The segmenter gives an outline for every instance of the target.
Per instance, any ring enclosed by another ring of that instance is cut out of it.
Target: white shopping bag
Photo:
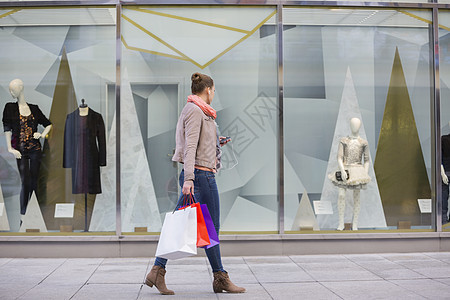
[[[186,207],[184,209],[166,213],[159,240],[155,256],[170,259],[178,259],[198,254],[197,253],[197,248],[196,244],[197,238],[197,215],[196,208]]]

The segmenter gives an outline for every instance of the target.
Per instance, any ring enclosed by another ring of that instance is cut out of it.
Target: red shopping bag
[[[185,194],[183,201],[183,205],[180,209],[185,208],[183,207],[189,206],[196,209],[197,215],[197,247],[203,247],[207,246],[211,244],[209,236],[208,231],[202,211],[200,204],[200,203],[196,202],[194,197],[191,193],[189,196]]]

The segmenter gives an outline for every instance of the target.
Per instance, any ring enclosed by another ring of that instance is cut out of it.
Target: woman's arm
[[[194,193],[194,186],[193,182],[195,178],[194,172],[195,160],[196,153],[199,140],[203,113],[198,107],[192,107],[194,108],[186,111],[186,115],[184,120],[185,134],[185,142],[183,162],[184,162],[184,182],[182,191],[184,195],[185,194]]]

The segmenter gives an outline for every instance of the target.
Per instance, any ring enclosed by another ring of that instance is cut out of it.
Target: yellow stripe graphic
[[[6,13],[0,15],[0,19],[4,17],[8,16],[17,12],[21,10],[22,9],[16,9],[12,10]]]
[[[179,16],[163,13],[144,9],[136,8],[134,8],[129,10],[132,10],[147,13],[161,16],[179,20],[186,21],[203,25],[219,28],[242,33],[247,34],[249,33],[249,31],[237,28],[227,26],[198,20]]]
[[[123,36],[121,36],[121,40],[124,45],[127,49],[132,50],[148,53],[157,55],[171,58],[176,59],[187,61],[187,59],[183,57],[173,55],[156,51],[153,51],[140,48],[136,47],[130,46],[128,44],[125,40]]]
[[[228,27],[216,24],[208,23],[212,26],[224,29],[247,33],[243,37],[209,61],[206,64],[202,65],[192,59],[182,52],[163,40],[128,17],[122,13],[122,17],[127,21],[139,29],[167,47],[175,52],[181,56],[179,57],[168,54],[158,52],[154,51],[146,50],[135,47],[130,46],[125,43],[125,39],[122,37],[125,47],[129,49],[134,50],[150,53],[167,57],[171,57],[177,59],[188,61],[199,67],[201,69],[205,68],[229,51],[245,40],[252,35],[273,16],[277,13],[276,9],[261,22],[251,31],[236,30],[236,28]],[[193,22],[205,25],[206,22],[185,18],[175,16],[167,14],[155,13],[156,14],[168,17],[175,18],[185,21]],[[137,8],[132,10],[153,13],[153,12]]]

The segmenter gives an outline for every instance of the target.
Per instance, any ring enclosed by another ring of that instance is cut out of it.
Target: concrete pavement
[[[161,296],[155,288],[150,288],[143,283],[145,276],[152,266],[153,258],[102,258],[38,259],[0,258],[0,299],[158,299],[162,297],[166,299],[402,299],[450,299],[450,252],[432,253],[333,255],[278,256],[268,257],[223,257],[223,263],[233,282],[248,289],[246,294],[214,294],[212,290],[212,274],[206,257],[193,257],[180,260],[170,261],[167,267],[166,282],[169,288],[175,290],[176,296]]]

